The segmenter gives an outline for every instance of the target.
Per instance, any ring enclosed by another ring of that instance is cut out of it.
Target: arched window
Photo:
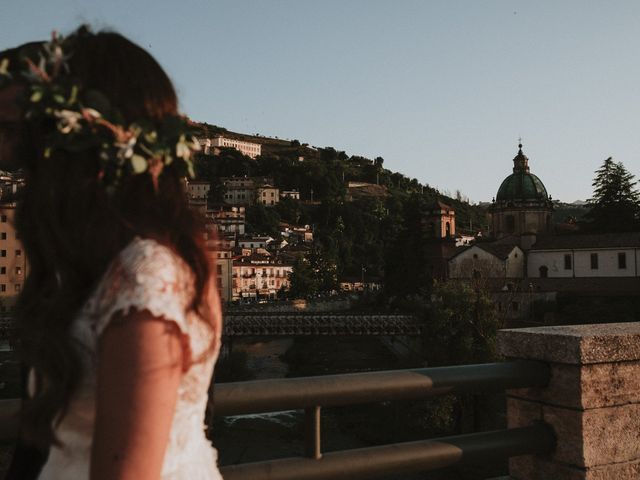
[[[540,278],[547,278],[548,276],[548,267],[544,265],[542,266],[540,266],[539,269]]]
[[[446,222],[445,229],[446,227],[446,235],[447,237],[451,236],[451,227],[449,222]]]

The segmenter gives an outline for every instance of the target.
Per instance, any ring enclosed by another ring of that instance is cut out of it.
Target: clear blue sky
[[[608,155],[625,164],[636,176],[640,175],[640,1],[557,1],[287,0],[107,0],[2,0],[0,7],[0,50],[30,40],[45,38],[53,28],[66,33],[82,22],[117,30],[150,50],[167,70],[179,90],[183,111],[193,118],[238,131],[300,140],[316,146],[332,146],[351,154],[385,158],[385,167],[451,192],[459,189],[474,201],[489,201],[510,169],[520,135],[533,172],[542,179],[552,197],[567,201],[590,197],[593,172]]]

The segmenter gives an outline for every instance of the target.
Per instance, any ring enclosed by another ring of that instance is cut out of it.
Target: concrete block
[[[552,426],[557,436],[557,445],[553,460],[583,468],[640,460],[640,405],[633,404],[624,406],[596,409],[582,411],[543,406],[543,420]]]
[[[640,403],[640,361],[632,362],[616,362],[608,364],[594,364],[582,366],[577,366],[562,364],[551,364],[551,378],[548,387],[511,390],[507,393],[512,396],[552,405],[580,409],[586,409],[625,405],[631,403]]]
[[[640,360],[640,322],[632,323],[598,324],[530,328],[501,330],[498,335],[500,353],[508,358],[531,359],[566,364],[579,365]]]

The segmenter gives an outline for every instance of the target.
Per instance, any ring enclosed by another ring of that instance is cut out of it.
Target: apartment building
[[[17,296],[21,291],[27,274],[28,267],[25,253],[14,226],[15,210],[16,206],[15,203],[4,203],[0,205],[0,312],[5,312],[11,310],[14,304]]]

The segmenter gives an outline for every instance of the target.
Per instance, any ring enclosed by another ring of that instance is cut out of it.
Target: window
[[[618,255],[618,268],[621,269],[625,269],[627,268],[626,257],[626,253],[624,252],[619,252]]]
[[[6,267],[2,266],[4,267],[0,267],[0,274],[6,274]]]
[[[217,273],[218,275],[222,275],[223,271],[222,273],[222,265],[217,265]]]
[[[7,222],[7,216],[5,215],[0,215],[0,222],[5,223]]]
[[[512,306],[512,310],[514,311],[518,311],[519,310],[519,306],[518,302],[514,301],[513,301],[511,305]]]
[[[5,240],[7,239],[7,233],[5,232],[1,232],[0,235],[0,239]]]
[[[7,251],[5,250],[0,250],[0,257],[6,257],[7,253]]]
[[[21,285],[19,284],[15,284],[15,290],[16,292],[20,292],[21,289]]]
[[[22,267],[18,266],[16,268],[15,266],[15,271],[16,275],[21,275],[22,273]]]
[[[6,284],[0,284],[0,292],[5,292],[6,290]]]
[[[572,259],[571,254],[565,254],[564,257],[564,269],[567,270],[571,270],[572,268]]]
[[[590,259],[591,269],[594,270],[598,269],[598,255],[597,253],[593,253],[590,255]]]
[[[16,249],[15,251],[15,255],[17,256],[21,256],[22,252],[21,253],[21,249]]]

